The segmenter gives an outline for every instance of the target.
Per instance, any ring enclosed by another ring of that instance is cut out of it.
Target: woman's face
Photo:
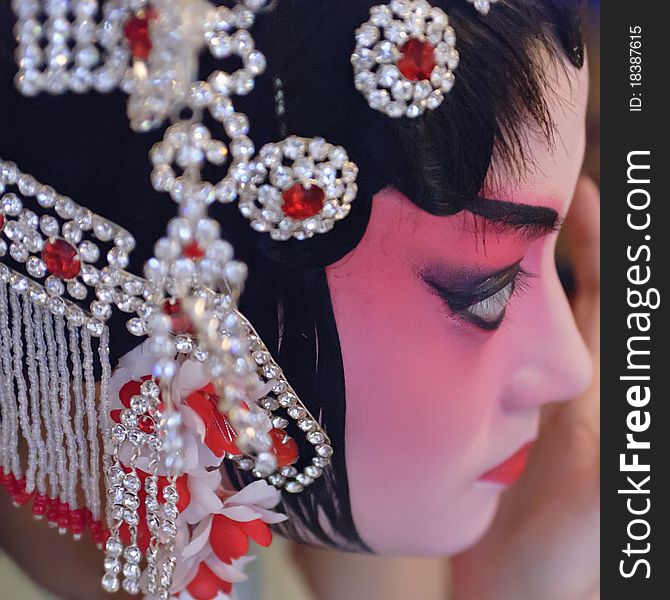
[[[442,555],[455,553],[473,544],[491,524],[501,492],[520,475],[524,463],[523,448],[538,435],[540,409],[545,403],[568,400],[586,388],[591,374],[590,358],[578,331],[555,268],[556,230],[540,227],[510,230],[469,213],[443,217],[427,214],[396,190],[387,189],[374,196],[370,223],[360,245],[327,271],[344,363],[347,405],[345,439],[352,514],[361,538],[377,553],[411,555]],[[497,181],[495,195],[485,190],[482,195],[518,205],[552,208],[560,219],[565,218],[580,170],[585,143],[584,126],[588,84],[586,69],[558,69],[548,99],[556,126],[555,143],[551,149],[540,135],[532,137],[529,152],[536,166],[519,182],[493,166],[488,180]],[[490,208],[511,210],[491,200]],[[523,207],[518,210],[525,215],[534,211]]]

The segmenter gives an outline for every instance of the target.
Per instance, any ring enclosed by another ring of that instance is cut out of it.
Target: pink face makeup
[[[589,355],[578,332],[555,269],[554,249],[557,232],[549,225],[519,231],[489,223],[482,234],[483,217],[466,212],[444,218],[426,213],[395,189],[385,189],[374,196],[370,221],[363,239],[355,249],[327,271],[344,364],[347,408],[345,438],[352,514],[361,537],[375,552],[404,555],[449,555],[470,546],[484,533],[493,519],[501,490],[521,477],[530,441],[537,437],[541,405],[572,398],[588,386],[591,371]],[[494,163],[489,178],[499,184],[482,192],[484,196],[517,205],[515,210],[548,211],[561,219],[567,212],[581,165],[584,143],[584,123],[588,77],[585,70],[578,75],[557,74],[550,101],[557,127],[555,146],[550,150],[542,138],[533,139],[529,151],[536,165],[521,182],[504,178]]]

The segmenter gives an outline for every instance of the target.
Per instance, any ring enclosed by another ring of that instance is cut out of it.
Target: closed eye
[[[522,270],[518,262],[510,267],[492,275],[474,285],[471,290],[467,292],[467,286],[459,285],[458,292],[447,290],[430,277],[424,279],[447,305],[453,314],[464,320],[469,322],[482,329],[489,331],[497,329],[503,321],[510,301],[515,292],[523,290],[527,284],[526,279],[531,275]]]
[[[514,293],[515,285],[515,281],[512,281],[503,288],[491,296],[458,311],[461,316],[470,317],[473,323],[485,329],[495,329],[500,325],[504,317],[508,303]]]

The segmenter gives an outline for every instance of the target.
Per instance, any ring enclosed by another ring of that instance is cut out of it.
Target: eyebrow
[[[536,239],[559,229],[562,223],[557,211],[548,207],[531,205],[481,197],[477,197],[466,204],[465,210],[484,219],[489,223],[493,224],[495,230],[501,233],[510,233],[530,239]]]

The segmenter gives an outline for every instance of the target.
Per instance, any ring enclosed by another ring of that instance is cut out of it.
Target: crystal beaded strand
[[[157,555],[160,542],[157,534],[160,526],[158,512],[159,510],[157,478],[155,472],[159,459],[159,454],[157,448],[152,451],[150,462],[148,466],[149,474],[145,480],[145,489],[146,495],[145,502],[147,525],[151,535],[146,553],[146,557],[147,567],[146,571],[147,579],[147,593],[153,596],[158,595],[158,586]]]
[[[110,465],[106,470],[105,474],[107,485],[107,505],[108,523],[110,534],[105,546],[105,554],[104,565],[105,573],[102,578],[102,588],[108,592],[115,592],[119,590],[120,584],[118,576],[121,571],[120,558],[123,552],[123,546],[120,540],[120,529],[123,523],[124,511],[123,501],[124,497],[124,472],[120,463],[118,454],[126,437],[126,428],[120,424],[116,424],[111,429],[111,448]]]
[[[43,316],[44,330],[46,342],[47,372],[49,377],[49,401],[51,416],[54,427],[54,442],[56,450],[57,460],[56,470],[58,475],[58,498],[62,504],[67,502],[67,458],[64,446],[64,434],[60,412],[59,393],[60,387],[54,325],[52,316],[48,310],[43,310]],[[48,514],[50,526],[57,526],[57,512],[53,513]]]
[[[13,378],[12,353],[12,336],[9,324],[9,306],[7,289],[4,285],[0,291],[0,334],[2,345],[2,356],[3,378],[7,403],[8,431],[8,444],[10,460],[9,468],[15,479],[20,479],[22,474],[18,451],[18,430],[19,426],[17,408],[17,400]]]
[[[146,432],[140,428],[147,418],[153,424],[157,415],[158,399],[158,386],[152,381],[142,383],[141,393],[130,398],[130,407],[122,409],[119,423],[114,425],[111,430],[112,447],[111,454],[113,463],[106,471],[108,485],[108,502],[110,522],[110,537],[106,545],[105,572],[102,581],[103,588],[108,591],[119,590],[119,573],[123,572],[123,589],[130,594],[139,594],[140,566],[142,555],[138,545],[138,534],[140,499],[138,494],[143,486],[135,466],[145,447],[153,454],[145,481],[147,517],[147,524],[152,537],[147,557],[149,567],[155,566],[155,555],[151,555],[151,547],[155,548],[158,542],[152,539],[157,535],[159,520],[152,517],[158,509],[157,497],[157,478],[156,474],[158,446],[154,428]],[[125,473],[118,457],[125,443],[132,454],[126,465],[130,472]],[[125,521],[129,532],[129,543],[125,548],[120,539],[120,529]],[[148,586],[156,574],[148,572]],[[154,504],[150,503],[149,498],[156,500]],[[125,562],[121,567],[121,556]]]
[[[139,493],[142,485],[136,469],[136,462],[140,454],[140,449],[135,447],[128,466],[131,471],[123,477],[123,486],[125,490],[123,497],[123,519],[127,524],[130,534],[129,546],[124,549],[123,581],[122,586],[125,591],[130,594],[135,594],[139,593],[140,568],[135,559],[134,549],[138,547],[139,504],[140,506]]]
[[[58,463],[59,459],[59,446],[56,441],[55,425],[51,413],[50,401],[51,393],[44,328],[45,310],[37,304],[34,308],[34,327],[35,341],[37,350],[36,354],[39,373],[40,399],[42,418],[46,432],[47,462],[49,485],[49,498],[53,501],[58,497],[59,489]],[[42,515],[37,515],[34,510],[35,517],[40,519]]]
[[[42,435],[42,423],[40,407],[40,384],[37,369],[35,331],[36,318],[33,313],[32,304],[26,295],[23,295],[23,320],[25,331],[26,359],[29,382],[29,388],[32,428],[32,437],[36,446],[38,466],[37,471],[36,489],[39,496],[35,497],[36,504],[38,497],[43,499],[40,503],[46,500],[46,481],[48,470],[48,458],[45,440]]]
[[[158,596],[160,600],[168,600],[169,596],[169,591],[176,563],[175,549],[177,529],[176,520],[178,516],[178,510],[177,505],[179,497],[176,485],[177,476],[168,476],[168,483],[163,490],[163,496],[165,503],[163,507],[163,519],[161,525],[161,533],[164,538],[164,557],[161,563],[161,574],[159,582]]]
[[[158,481],[157,472],[160,461],[160,442],[156,434],[156,423],[160,421],[162,416],[160,410],[160,390],[158,386],[153,380],[142,382],[140,400],[136,402],[140,409],[146,409],[140,416],[141,422],[147,424],[144,441],[149,450],[149,461],[147,469],[148,474],[144,482],[146,495],[145,502],[147,524],[150,535],[146,556],[147,568],[147,592],[151,595],[159,595],[162,590],[159,586],[157,557],[160,544],[159,536],[161,524],[159,516],[160,507],[158,497]]]
[[[72,425],[71,413],[72,403],[70,384],[71,386],[71,379],[68,364],[68,347],[65,335],[65,322],[62,316],[58,315],[55,318],[56,329],[57,355],[60,378],[60,416],[66,443],[68,462],[66,497],[70,510],[77,507],[77,476],[79,468],[76,440]],[[69,523],[63,518],[59,526],[59,532],[64,534]]]
[[[37,459],[36,446],[32,437],[32,431],[28,409],[28,393],[24,373],[23,339],[22,332],[22,314],[19,297],[15,291],[11,289],[9,297],[12,329],[12,351],[14,367],[14,382],[17,388],[18,412],[20,429],[28,451],[25,475],[25,481],[21,479],[21,485],[26,487],[21,491],[29,494],[33,492],[35,485],[35,477],[37,466]]]
[[[90,507],[92,503],[91,490],[91,481],[89,469],[89,448],[84,429],[84,422],[85,410],[83,384],[83,368],[80,351],[79,328],[69,324],[70,357],[72,365],[72,388],[75,408],[74,423],[74,430],[78,454],[79,472],[81,479],[81,485],[84,496],[85,506]],[[78,539],[83,530],[83,516],[81,511],[76,511],[71,514],[72,519],[71,528],[73,534]]]
[[[109,355],[109,328],[104,326],[99,340],[98,353],[101,369],[101,375],[99,389],[98,412],[98,425],[102,433],[103,443],[103,467],[105,475],[112,462],[112,457],[113,445],[111,435],[112,424],[110,415],[109,398],[109,384],[111,376],[111,367]]]
[[[2,431],[3,473],[7,476],[12,475],[16,478],[20,477],[20,468],[17,449],[18,444],[17,425],[15,414],[16,408],[16,401],[13,382],[13,375],[11,353],[11,334],[9,326],[9,312],[7,284],[3,281],[0,287],[0,368],[3,404],[2,425]]]
[[[96,411],[96,396],[94,370],[94,358],[91,343],[91,336],[85,328],[81,332],[81,345],[83,353],[83,363],[85,394],[85,406],[87,425],[87,433],[89,445],[90,498],[90,503],[89,507],[94,521],[99,521],[101,517],[101,509],[99,483],[100,455],[98,435],[98,419]]]

